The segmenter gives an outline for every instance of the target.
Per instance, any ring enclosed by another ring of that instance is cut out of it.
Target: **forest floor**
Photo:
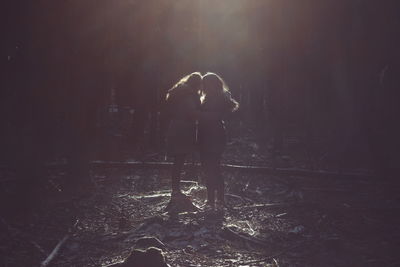
[[[92,171],[92,179],[95,185],[93,192],[81,198],[71,198],[53,190],[40,204],[20,221],[10,221],[6,218],[1,218],[0,250],[1,256],[0,266],[40,266],[60,241],[64,241],[51,266],[107,266],[124,260],[135,246],[138,238],[145,236],[155,236],[165,244],[164,251],[167,263],[173,266],[308,266],[400,266],[400,257],[397,252],[400,245],[399,187],[389,185],[371,178],[346,179],[342,178],[287,176],[229,171],[225,172],[227,208],[223,214],[201,211],[170,216],[164,210],[170,198],[168,169],[144,169],[96,165]],[[182,182],[185,191],[199,208],[204,204],[205,187],[195,181]],[[55,185],[65,174],[62,170],[53,169],[48,172]],[[196,180],[198,173],[187,171],[184,180]]]

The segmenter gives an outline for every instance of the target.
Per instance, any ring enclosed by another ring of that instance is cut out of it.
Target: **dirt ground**
[[[167,263],[174,266],[399,266],[400,258],[397,252],[400,244],[399,188],[373,179],[361,178],[356,179],[280,176],[231,171],[225,172],[227,209],[219,213],[202,211],[172,215],[163,212],[170,198],[168,169],[141,169],[125,167],[109,167],[100,165],[93,168],[92,177],[95,186],[91,194],[77,198],[66,197],[63,193],[52,190],[53,194],[45,199],[21,221],[10,221],[1,217],[1,266],[39,266],[47,257],[61,240],[65,239],[51,265],[56,266],[106,266],[124,260],[135,246],[138,238],[145,236],[158,237],[165,245],[164,251]],[[200,180],[183,182],[185,191],[200,209],[205,201],[205,189]],[[65,173],[61,170],[54,169],[48,172],[55,187]],[[184,180],[198,180],[200,173],[187,171]]]

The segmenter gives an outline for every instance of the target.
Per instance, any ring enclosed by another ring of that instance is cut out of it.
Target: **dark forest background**
[[[87,174],[89,161],[95,158],[93,151],[100,148],[112,148],[115,143],[106,120],[109,116],[128,117],[129,125],[124,137],[125,143],[133,148],[163,150],[163,133],[165,129],[162,116],[163,95],[180,77],[194,71],[213,71],[225,78],[234,96],[241,103],[241,109],[232,119],[232,127],[253,128],[260,146],[267,146],[272,139],[272,150],[279,151],[286,134],[294,132],[301,137],[309,151],[324,150],[323,156],[330,160],[350,165],[361,160],[377,174],[377,179],[388,179],[397,177],[400,137],[398,96],[400,73],[399,57],[400,37],[400,21],[398,1],[353,0],[349,1],[319,0],[284,1],[270,0],[193,1],[185,0],[110,1],[102,0],[68,1],[1,1],[1,42],[0,153],[2,166],[15,170],[19,182],[18,195],[26,196],[40,183],[46,163],[66,158],[72,179],[78,180]]]

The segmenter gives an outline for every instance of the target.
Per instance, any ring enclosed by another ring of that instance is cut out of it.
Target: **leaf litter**
[[[9,222],[2,220],[1,247],[5,266],[23,266],[38,265],[47,258],[61,240],[68,234],[68,238],[53,259],[52,266],[107,266],[124,260],[134,248],[143,247],[143,240],[154,238],[160,242],[167,262],[172,266],[329,266],[392,265],[398,262],[398,256],[393,249],[400,239],[398,228],[400,218],[393,214],[398,212],[398,188],[390,188],[374,181],[341,180],[255,174],[246,175],[242,172],[225,172],[227,208],[222,212],[210,212],[202,209],[206,194],[205,188],[197,175],[182,183],[184,191],[199,209],[198,211],[170,214],[164,211],[170,199],[169,170],[96,167],[92,173],[97,185],[95,192],[83,198],[58,197],[55,201],[45,202],[31,213],[28,223]],[[75,223],[74,229],[69,231]]]

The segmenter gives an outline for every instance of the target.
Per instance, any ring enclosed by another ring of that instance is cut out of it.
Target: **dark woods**
[[[114,160],[123,158],[119,147],[141,154],[151,151],[163,151],[165,128],[163,113],[165,93],[178,78],[193,71],[213,71],[221,74],[229,84],[233,95],[241,104],[240,111],[231,119],[232,131],[250,128],[256,133],[258,143],[277,154],[282,153],[287,135],[298,134],[308,151],[339,167],[365,165],[378,173],[377,179],[387,179],[394,176],[399,158],[398,95],[400,71],[399,60],[399,23],[397,1],[319,1],[315,0],[293,1],[160,1],[108,1],[83,1],[3,1],[1,11],[2,29],[1,56],[1,166],[17,171],[19,196],[28,197],[38,187],[45,176],[45,164],[64,159],[68,166],[69,178],[64,186],[68,188],[87,181],[90,160],[98,158]]]

